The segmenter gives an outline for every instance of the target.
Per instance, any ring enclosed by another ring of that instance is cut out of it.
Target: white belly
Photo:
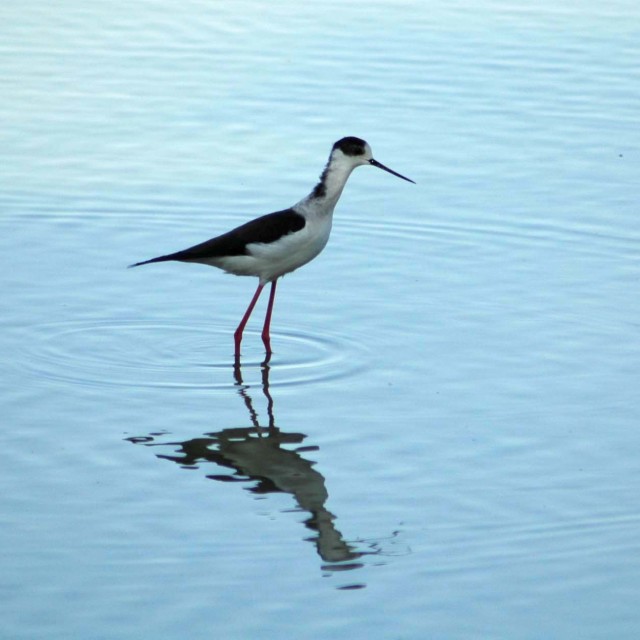
[[[332,223],[332,215],[321,218],[309,219],[302,230],[287,235],[272,243],[254,243],[247,245],[248,254],[214,259],[212,264],[230,273],[238,275],[246,275],[257,276],[263,284],[271,281],[285,274],[293,271],[312,260],[321,252],[328,242]]]

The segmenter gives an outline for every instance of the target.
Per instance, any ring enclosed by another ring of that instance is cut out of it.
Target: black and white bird
[[[315,258],[326,245],[331,231],[333,212],[351,172],[358,166],[370,164],[409,182],[413,181],[381,164],[373,158],[371,148],[367,142],[357,137],[345,137],[335,143],[319,181],[310,194],[290,208],[261,216],[219,236],[181,251],[129,265],[133,267],[157,262],[176,261],[206,264],[236,275],[259,277],[259,283],[251,301],[234,334],[236,359],[239,359],[243,331],[265,285],[271,283],[270,294],[262,334],[268,360],[272,353],[270,341],[270,324],[278,278],[297,269]]]

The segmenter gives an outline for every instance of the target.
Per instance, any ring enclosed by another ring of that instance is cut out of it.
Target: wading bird
[[[326,245],[331,231],[333,212],[349,176],[356,167],[367,164],[376,167],[409,182],[413,181],[381,164],[373,158],[369,143],[356,137],[345,137],[335,143],[319,181],[309,195],[290,208],[261,216],[217,237],[183,250],[130,265],[134,267],[157,262],[176,261],[206,264],[236,275],[259,277],[259,283],[246,311],[234,333],[235,357],[239,359],[243,331],[265,285],[271,283],[269,299],[262,334],[268,360],[272,353],[270,339],[270,327],[277,282],[278,278],[297,269],[317,256]]]

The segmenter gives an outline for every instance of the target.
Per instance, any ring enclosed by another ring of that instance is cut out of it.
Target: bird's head
[[[363,165],[369,165],[374,166],[383,170],[404,180],[414,183],[414,181],[390,169],[373,158],[371,147],[365,140],[352,136],[348,136],[337,141],[333,146],[331,156],[331,162],[350,164],[352,168]]]

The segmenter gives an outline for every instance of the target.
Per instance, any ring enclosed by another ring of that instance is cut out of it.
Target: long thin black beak
[[[369,160],[369,164],[370,164],[400,178],[411,183],[416,184],[414,181],[394,171],[372,158]]]

